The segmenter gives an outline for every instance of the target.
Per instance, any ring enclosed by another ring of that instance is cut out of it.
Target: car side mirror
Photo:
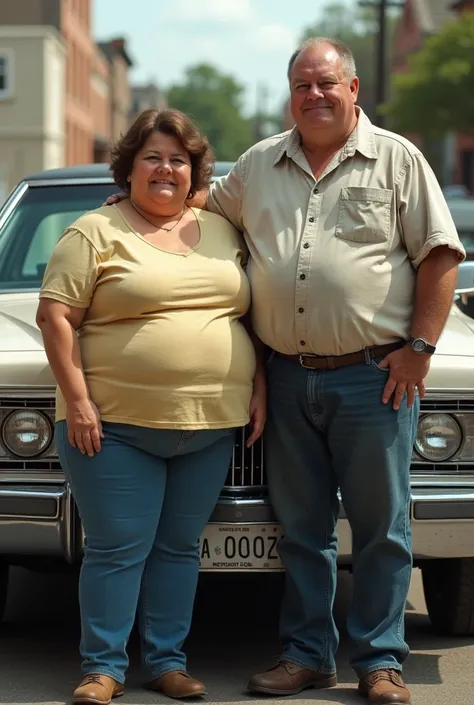
[[[467,261],[469,262],[464,262],[459,265],[455,293],[455,300],[461,299],[463,304],[467,304],[467,300],[469,297],[474,295],[474,261]]]

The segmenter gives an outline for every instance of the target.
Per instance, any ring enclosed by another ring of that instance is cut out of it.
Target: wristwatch
[[[411,337],[407,340],[407,344],[412,348],[415,353],[420,354],[435,354],[436,347],[430,344],[424,339],[420,337]]]

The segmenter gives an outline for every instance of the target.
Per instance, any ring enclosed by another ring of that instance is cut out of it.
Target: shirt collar
[[[349,137],[344,148],[344,157],[353,157],[357,151],[369,159],[377,159],[378,153],[376,145],[374,128],[371,122],[361,108],[357,107],[358,122],[356,127]],[[290,158],[294,158],[300,147],[301,139],[296,125],[283,138],[275,156],[274,165],[278,163],[285,154]]]

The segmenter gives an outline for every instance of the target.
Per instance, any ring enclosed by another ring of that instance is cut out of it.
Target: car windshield
[[[32,289],[36,290],[40,288],[45,268],[56,242],[65,229],[86,211],[99,207],[110,194],[118,192],[117,186],[112,183],[108,184],[35,186],[29,187],[3,226],[0,233],[0,291]]]

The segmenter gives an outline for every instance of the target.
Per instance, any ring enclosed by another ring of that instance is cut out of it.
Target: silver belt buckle
[[[300,365],[306,369],[313,369],[313,368],[309,366],[304,364],[303,358],[308,356],[309,355],[299,354],[299,359]]]

